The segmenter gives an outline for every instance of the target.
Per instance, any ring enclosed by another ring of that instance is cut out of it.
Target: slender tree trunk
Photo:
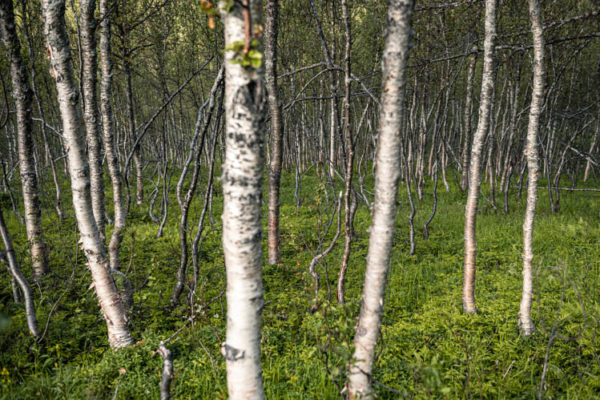
[[[472,110],[473,84],[474,77],[477,58],[476,48],[474,46],[470,61],[467,76],[467,91],[465,103],[464,118],[464,129],[463,136],[464,134],[462,153],[462,162],[461,181],[460,186],[463,191],[467,190],[468,185],[469,161],[471,138],[471,116]]]
[[[324,56],[327,67],[331,69],[330,94],[332,97],[330,103],[330,115],[329,168],[329,179],[332,180],[335,178],[336,157],[337,152],[336,141],[335,139],[338,134],[338,116],[337,93],[336,74],[333,63],[333,56],[326,41],[323,31],[321,23],[319,19],[316,6],[314,0],[310,0],[311,7]],[[334,2],[331,7],[335,7]]]
[[[408,199],[410,207],[410,212],[408,217],[409,229],[409,240],[410,246],[409,251],[409,255],[414,255],[416,250],[415,235],[414,222],[414,218],[416,214],[416,210],[413,198],[411,187],[411,183],[412,179],[410,173],[408,173],[409,169],[409,165],[404,157],[402,157],[405,164],[404,168],[407,173],[404,180]],[[415,186],[417,185],[415,182]]]
[[[185,163],[177,185],[177,198],[180,209],[180,225],[179,229],[180,243],[180,264],[177,273],[177,277],[176,284],[171,297],[171,307],[176,307],[183,288],[187,269],[188,259],[188,241],[187,237],[188,227],[188,219],[190,207],[196,188],[200,174],[201,158],[207,133],[209,129],[212,117],[217,101],[217,93],[223,80],[224,70],[220,69],[212,87],[208,98],[204,104],[198,109],[195,131],[191,142],[189,155]],[[182,195],[183,185],[190,165],[193,159],[194,167],[190,183],[184,197]],[[204,110],[208,105],[208,112],[204,115]]]
[[[19,286],[23,295],[25,303],[26,317],[29,330],[32,335],[37,338],[39,334],[32,290],[20,269],[15,254],[10,235],[6,227],[1,206],[0,209],[0,235],[4,244],[9,272],[14,280]],[[0,8],[4,9],[1,5]]]
[[[133,158],[135,168],[136,184],[136,204],[141,204],[143,201],[143,189],[142,166],[140,156],[140,146],[135,144],[137,139],[136,130],[136,125],[133,101],[132,73],[131,70],[131,51],[129,47],[129,32],[123,27],[121,27],[122,44],[123,48],[122,54],[123,58],[123,68],[125,76],[125,82],[126,86],[125,90],[127,113],[127,125],[130,140],[134,143]],[[127,213],[129,210],[130,202],[131,202],[128,179],[126,179],[127,191]],[[128,177],[128,170],[122,172]]]
[[[539,0],[529,0],[529,10],[533,40],[533,50],[534,54],[533,65],[533,88],[530,109],[525,153],[527,158],[528,178],[528,190],[527,203],[523,227],[523,288],[519,314],[519,327],[522,335],[529,336],[534,332],[535,328],[530,315],[533,296],[532,264],[534,256],[533,251],[533,231],[538,192],[537,186],[539,171],[538,150],[537,146],[539,126],[539,120],[542,109],[544,93],[544,49],[543,26]]]
[[[12,1],[0,1],[0,31],[10,65],[10,70],[12,85],[12,95],[14,99],[16,108],[18,145],[19,167],[23,194],[26,230],[32,261],[34,276],[37,278],[45,274],[49,270],[45,244],[42,231],[41,214],[32,135],[32,118],[31,114],[32,96],[25,65],[21,57],[20,46],[16,30]]]
[[[354,147],[351,129],[350,97],[351,93],[351,64],[350,60],[351,46],[351,32],[348,0],[342,0],[342,10],[345,30],[344,77],[344,98],[343,103],[344,115],[343,128],[346,151],[346,165],[345,182],[344,205],[344,223],[345,243],[342,261],[338,277],[337,288],[337,299],[339,304],[344,303],[344,285],[346,273],[350,256],[352,239],[354,235],[354,216],[357,206],[352,186],[353,176]]]
[[[266,98],[262,68],[244,67],[231,61],[238,56],[232,51],[227,51],[225,55],[226,75],[225,105],[226,113],[226,128],[225,135],[226,145],[222,179],[224,201],[223,220],[223,245],[227,279],[227,327],[226,340],[221,349],[226,361],[229,399],[264,399],[260,355],[262,309],[264,304],[262,281],[262,250],[261,246],[262,230],[261,216],[263,160],[263,143],[264,115]],[[262,1],[256,0],[244,0],[233,4],[230,10],[221,9],[225,30],[225,47],[237,42],[244,42],[246,47],[252,36],[252,26],[261,24]]]
[[[65,0],[42,0],[42,7],[44,22],[44,31],[48,46],[47,51],[50,61],[51,72],[55,79],[62,120],[65,149],[67,156],[73,196],[73,204],[80,234],[80,238],[92,277],[96,293],[107,324],[109,342],[112,348],[123,347],[134,343],[128,329],[126,315],[113,279],[109,272],[104,245],[101,241],[93,214],[91,203],[89,170],[84,150],[84,138],[82,132],[82,119],[78,101],[79,96],[74,79],[69,44],[65,24]]]
[[[269,175],[268,238],[269,264],[276,264],[281,262],[279,223],[280,191],[280,182],[282,166],[282,150],[283,128],[277,78],[277,44],[279,16],[279,0],[267,0],[266,7],[265,52],[265,64],[266,86],[268,93],[268,99],[271,118],[272,154]]]
[[[22,0],[23,26],[24,34],[27,42],[30,67],[31,74],[30,78],[31,82],[31,87],[38,110],[39,116],[42,121],[40,127],[46,155],[47,161],[50,165],[52,174],[53,181],[55,188],[55,208],[60,223],[63,219],[62,202],[62,195],[57,173],[55,162],[46,133],[46,126],[44,112],[41,100],[36,87],[36,74],[34,58],[34,50],[31,41],[31,37],[29,31],[29,21],[27,17],[27,0]]]
[[[162,186],[162,198],[161,207],[162,217],[156,237],[156,238],[160,238],[165,225],[168,215],[168,195],[170,180],[170,176],[168,176],[168,165],[166,148],[167,146],[166,140],[166,136],[164,130],[162,131],[161,150],[161,155],[163,164],[162,179],[163,179]]]
[[[411,20],[414,3],[412,0],[390,0],[389,5],[387,23],[387,34],[383,56],[382,71],[382,96],[380,116],[380,129],[377,148],[377,165],[375,175],[375,194],[367,260],[360,315],[355,334],[353,361],[349,368],[349,390],[350,398],[372,399],[373,395],[371,384],[376,342],[380,332],[386,277],[389,265],[395,227],[396,203],[401,167],[401,121],[406,68],[410,46]]]
[[[437,197],[438,175],[438,160],[436,160],[434,166],[434,185],[432,191],[433,200],[432,211],[429,217],[424,224],[423,229],[423,234],[425,239],[429,239],[429,225],[432,221],[435,216],[437,209]]]
[[[484,59],[478,125],[472,143],[467,202],[465,210],[464,242],[464,270],[463,293],[463,308],[466,313],[473,313],[477,312],[474,295],[474,288],[476,265],[476,218],[481,180],[481,154],[486,134],[489,130],[491,99],[494,88],[495,75],[494,58],[494,49],[496,38],[496,18],[497,0],[485,0],[485,24]]]
[[[101,147],[101,139],[99,129],[99,122],[97,92],[97,61],[95,32],[96,28],[96,21],[94,15],[96,7],[96,0],[80,0],[80,16],[82,59],[83,64],[82,71],[82,81],[84,113],[90,172],[91,193],[93,213],[101,240],[104,242],[105,236],[105,223],[104,188]]]
[[[126,214],[123,201],[122,178],[119,164],[115,150],[115,144],[111,98],[112,90],[112,82],[111,37],[111,20],[109,0],[101,0],[99,5],[101,25],[100,30],[100,44],[99,48],[101,63],[100,105],[102,125],[104,138],[104,145],[108,170],[112,185],[114,212],[114,225],[108,248],[111,270],[120,270],[119,252],[126,226]]]
[[[597,122],[595,131],[589,151],[588,150],[589,157],[592,157],[597,145],[598,137],[600,133],[600,121],[598,122]],[[592,168],[592,162],[588,159],[585,170],[583,180],[585,183],[588,179]]]

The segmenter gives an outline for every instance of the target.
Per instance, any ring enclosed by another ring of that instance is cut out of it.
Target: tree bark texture
[[[110,265],[111,270],[120,270],[119,252],[126,226],[126,212],[124,207],[122,177],[115,147],[112,106],[111,102],[112,88],[112,65],[110,44],[111,40],[111,31],[110,0],[100,0],[99,6],[100,14],[100,38],[99,49],[101,64],[100,106],[106,162],[111,182],[113,195],[114,217],[113,231],[108,246]]]
[[[80,234],[80,241],[87,259],[87,265],[91,272],[94,287],[107,325],[109,342],[112,348],[123,347],[134,343],[128,329],[126,315],[113,279],[109,271],[104,245],[100,239],[93,213],[91,201],[89,169],[85,151],[81,113],[78,101],[79,96],[74,79],[71,54],[65,24],[65,0],[42,0],[42,6],[44,21],[44,32],[47,42],[47,52],[50,59],[50,66],[52,74],[55,78],[59,105],[62,121],[65,150],[67,155],[73,198],[73,204]]]
[[[371,380],[377,339],[380,333],[386,275],[388,271],[395,227],[396,203],[401,167],[401,122],[406,68],[410,47],[411,21],[414,4],[413,0],[393,0],[388,3],[387,30],[382,67],[382,95],[380,117],[380,129],[376,153],[375,194],[367,260],[360,315],[355,334],[353,361],[349,370],[349,390],[350,398],[373,399]]]
[[[462,162],[461,181],[460,186],[463,191],[467,190],[468,184],[469,158],[469,154],[471,139],[471,116],[472,110],[473,82],[477,58],[477,54],[475,51],[471,56],[467,77],[467,83],[464,116],[464,126],[462,156]],[[476,51],[476,48],[472,49]]]
[[[279,0],[267,0],[266,6],[265,31],[265,67],[266,85],[268,93],[268,100],[271,119],[272,153],[269,174],[268,233],[268,259],[270,264],[276,264],[281,262],[279,222],[280,194],[280,185],[282,166],[282,156],[283,122],[279,97],[277,77],[277,44],[279,16]]]
[[[20,288],[24,298],[25,304],[26,317],[29,330],[32,335],[37,338],[39,335],[33,295],[31,288],[21,271],[18,264],[10,235],[6,227],[1,207],[0,208],[0,235],[4,245],[9,272]]]
[[[529,10],[533,40],[533,85],[525,152],[527,160],[528,176],[528,190],[526,210],[523,226],[523,288],[519,314],[519,327],[522,334],[528,336],[534,332],[535,328],[531,318],[531,308],[533,297],[532,263],[534,258],[533,249],[533,229],[538,193],[537,185],[539,174],[538,145],[539,119],[542,111],[544,92],[544,50],[543,27],[539,0],[529,0]]]
[[[31,253],[33,272],[36,279],[49,271],[45,242],[43,237],[40,205],[32,136],[32,93],[29,83],[25,65],[22,59],[20,45],[16,30],[12,1],[0,1],[0,31],[10,65],[10,70],[12,85],[12,95],[15,102],[17,126],[19,169],[23,194],[26,231]]]
[[[94,15],[96,7],[96,0],[80,0],[80,24],[82,55],[82,79],[84,114],[90,172],[91,194],[93,212],[100,238],[104,243],[105,233],[105,221],[104,190],[101,143],[96,85],[97,85],[97,61],[95,32],[96,28],[96,21]]]
[[[222,238],[227,278],[227,317],[226,340],[221,349],[226,361],[228,391],[230,399],[264,399],[264,394],[260,361],[261,317],[263,305],[262,266],[262,251],[261,244],[262,234],[261,211],[262,194],[264,114],[266,98],[262,68],[245,67],[234,62],[239,55],[232,51],[226,51],[225,56],[226,69],[225,86],[226,127],[225,132],[225,156],[222,177],[224,202]],[[235,43],[244,42],[252,37],[252,27],[261,24],[262,1],[257,0],[245,0],[233,4],[230,10],[221,9],[225,30],[225,46]]]
[[[486,135],[489,129],[492,95],[495,80],[494,49],[496,38],[496,18],[497,0],[485,0],[485,29],[483,70],[478,123],[476,131],[472,142],[467,201],[465,211],[464,242],[464,269],[463,292],[463,308],[466,313],[476,313],[474,293],[474,288],[476,265],[476,218],[481,180],[481,155]]]
[[[344,290],[345,278],[351,251],[351,244],[354,233],[354,216],[356,209],[356,201],[354,197],[352,188],[353,172],[354,149],[351,128],[350,98],[351,92],[351,65],[350,61],[351,45],[351,32],[348,0],[342,0],[342,9],[345,32],[344,72],[344,92],[343,107],[344,113],[343,130],[346,149],[345,183],[344,204],[344,223],[345,243],[341,266],[338,276],[337,289],[337,299],[340,304],[344,303],[345,299]]]

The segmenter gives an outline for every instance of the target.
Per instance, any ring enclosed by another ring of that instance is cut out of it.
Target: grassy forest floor
[[[534,237],[534,302],[532,315],[538,331],[531,339],[518,336],[517,315],[521,289],[522,223],[525,199],[517,200],[517,189],[511,190],[509,214],[492,208],[485,198],[480,199],[476,293],[479,315],[463,315],[461,302],[464,196],[453,183],[450,194],[440,185],[438,211],[432,223],[429,240],[424,240],[421,227],[431,212],[431,187],[428,181],[422,202],[417,202],[416,229],[416,255],[409,256],[406,191],[402,190],[382,331],[375,370],[375,386],[380,398],[535,398],[542,388],[543,398],[600,399],[600,359],[596,336],[600,320],[600,255],[599,194],[587,192],[561,192],[561,213],[552,215],[546,191],[540,190]],[[47,329],[42,343],[36,343],[28,333],[23,306],[13,303],[9,278],[4,266],[0,275],[0,399],[158,399],[162,359],[152,351],[185,324],[191,310],[184,304],[169,313],[168,306],[179,261],[178,210],[175,198],[170,199],[169,219],[162,238],[155,239],[158,226],[149,219],[146,206],[132,206],[121,256],[123,266],[136,289],[129,322],[138,344],[113,353],[108,347],[105,327],[80,249],[69,197],[63,199],[68,218],[60,224],[49,201],[53,195],[47,183],[44,208],[44,230],[50,248],[51,272],[34,290],[40,329]],[[335,283],[343,246],[343,235],[324,265],[317,266],[322,278],[319,311],[311,313],[314,283],[307,269],[335,204],[312,169],[302,180],[300,209],[295,207],[293,173],[283,176],[281,218],[283,265],[263,267],[266,306],[263,311],[262,361],[266,395],[271,399],[337,399],[350,358],[353,330],[358,312],[368,243],[369,209],[362,203],[356,215],[356,232],[347,280],[346,306],[335,305]],[[174,356],[175,376],[171,390],[175,398],[226,399],[225,361],[219,352],[219,339],[225,336],[224,271],[220,227],[222,200],[218,187],[213,209],[215,224],[202,245],[196,317],[167,344]],[[5,212],[23,271],[31,278],[24,228],[9,211]],[[188,225],[195,227],[201,207],[201,195],[196,196]]]

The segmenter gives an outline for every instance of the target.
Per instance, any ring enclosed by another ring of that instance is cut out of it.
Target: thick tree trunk
[[[269,174],[268,233],[268,258],[270,264],[276,264],[281,262],[279,223],[280,191],[280,182],[282,166],[282,150],[283,126],[277,79],[277,45],[279,14],[279,0],[267,0],[266,8],[265,47],[265,72],[269,106],[271,118],[272,153]]]
[[[0,31],[10,65],[10,70],[12,85],[12,95],[14,99],[16,108],[19,166],[23,194],[26,230],[31,254],[34,277],[40,277],[49,271],[45,244],[42,232],[41,213],[38,191],[37,177],[35,167],[34,152],[32,136],[32,118],[31,114],[32,96],[25,65],[21,57],[20,46],[16,30],[12,1],[0,1]]]
[[[496,18],[497,0],[485,0],[485,24],[484,59],[478,123],[477,129],[473,138],[471,152],[471,159],[469,168],[468,193],[465,211],[464,242],[464,270],[463,293],[463,308],[466,313],[477,313],[475,304],[474,289],[476,262],[476,218],[481,180],[481,154],[486,134],[489,130],[491,99],[494,88],[495,75],[494,58],[494,49],[496,38]]]
[[[542,109],[544,93],[544,50],[543,27],[539,0],[529,0],[529,10],[533,40],[533,50],[534,54],[533,65],[533,85],[532,98],[529,113],[529,120],[525,153],[527,158],[528,178],[528,190],[527,203],[523,227],[523,288],[519,314],[519,327],[522,334],[526,336],[530,335],[534,332],[535,328],[530,315],[533,296],[532,261],[534,257],[533,250],[533,230],[537,199],[537,186],[539,171],[538,151],[537,145],[539,126],[539,120]]]
[[[100,44],[99,48],[102,74],[100,88],[100,106],[103,132],[104,146],[109,175],[111,180],[113,196],[114,216],[114,225],[108,248],[111,270],[120,270],[120,247],[126,227],[126,214],[123,201],[122,178],[119,164],[115,150],[115,144],[111,98],[112,92],[112,65],[110,44],[111,40],[111,25],[109,0],[100,0],[99,6],[101,23],[100,28]]]
[[[260,355],[262,309],[264,305],[262,279],[262,251],[261,244],[262,234],[261,211],[262,195],[264,114],[266,98],[262,68],[245,67],[232,61],[239,56],[228,50],[225,54],[226,76],[225,107],[226,111],[225,154],[222,177],[222,184],[224,200],[223,221],[223,246],[227,278],[227,326],[226,341],[222,346],[222,352],[226,359],[227,379],[229,398],[233,400],[242,399],[264,399]],[[252,27],[261,23],[262,2],[258,0],[244,0],[236,3],[227,11],[222,7],[222,16],[225,28],[225,46],[240,42],[248,44],[252,36]]]
[[[58,98],[62,119],[65,150],[67,154],[75,214],[80,232],[80,239],[92,275],[93,283],[107,325],[109,342],[112,348],[123,347],[134,343],[128,329],[126,315],[113,279],[109,272],[104,245],[101,241],[93,214],[91,202],[89,169],[84,150],[84,138],[82,132],[82,124],[78,101],[78,93],[74,79],[69,45],[65,25],[65,0],[42,0],[42,6],[44,21],[44,31],[47,42],[47,52],[50,59],[51,74],[55,77]]]
[[[91,195],[93,212],[100,238],[104,243],[105,235],[105,222],[104,189],[101,144],[96,86],[97,82],[97,61],[95,32],[96,28],[96,21],[94,15],[96,7],[96,0],[80,0],[80,17],[82,61],[82,81],[84,113],[90,172]]]
[[[412,0],[393,0],[389,2],[387,35],[384,49],[382,69],[382,96],[380,118],[380,129],[376,154],[377,162],[375,177],[375,195],[367,261],[359,321],[355,332],[353,362],[350,366],[348,377],[350,398],[373,399],[371,380],[377,339],[380,333],[384,291],[395,227],[396,203],[401,166],[401,138],[400,133],[406,68],[410,46],[411,20],[414,3]]]

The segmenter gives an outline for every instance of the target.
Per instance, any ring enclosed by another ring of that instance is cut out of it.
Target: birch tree
[[[17,140],[19,167],[23,195],[26,230],[30,248],[34,277],[40,277],[49,271],[45,244],[42,231],[41,214],[36,170],[35,165],[32,135],[32,93],[29,83],[25,65],[21,56],[21,49],[16,30],[13,5],[12,1],[0,1],[0,31],[10,65],[10,71],[12,86],[12,95],[15,102],[17,123]]]
[[[476,218],[481,180],[481,153],[489,127],[492,96],[495,78],[494,53],[494,48],[496,40],[496,18],[497,0],[485,0],[485,25],[484,54],[479,113],[477,129],[472,141],[470,166],[469,166],[468,189],[467,201],[465,211],[464,240],[464,257],[463,308],[466,313],[476,313],[474,293],[474,288],[476,265]]]
[[[25,277],[21,271],[18,264],[10,235],[7,229],[2,211],[2,207],[0,205],[0,236],[4,245],[9,272],[20,288],[24,298],[25,306],[26,318],[29,330],[32,335],[37,338],[39,335],[35,310],[35,305],[31,288]]]
[[[527,203],[523,227],[523,288],[519,314],[519,326],[521,333],[525,336],[531,335],[535,329],[530,314],[533,296],[532,263],[534,257],[533,250],[533,230],[537,199],[537,185],[539,173],[538,150],[537,144],[539,127],[539,120],[542,110],[544,91],[544,46],[542,16],[541,16],[539,0],[529,0],[529,10],[533,40],[533,88],[529,116],[525,153],[527,159],[528,179],[528,190]]]
[[[96,87],[97,81],[97,60],[95,32],[96,28],[96,21],[94,15],[96,7],[96,0],[80,0],[80,23],[82,58],[82,81],[84,113],[90,173],[92,207],[95,221],[102,241],[104,241],[105,231],[104,215],[105,211],[104,202],[104,189],[101,146],[101,138],[99,132],[99,119]]]
[[[266,97],[259,44],[258,40],[253,38],[253,28],[260,26],[262,2],[258,0],[244,0],[236,3],[220,2],[225,31],[226,60],[225,93],[226,123],[225,128],[225,152],[222,179],[224,201],[222,238],[227,278],[227,316],[226,341],[222,346],[222,352],[226,359],[228,392],[230,399],[264,399],[260,358],[261,316],[263,306],[262,259],[261,239],[262,235],[261,213],[262,191],[264,114]]]
[[[464,120],[464,126],[462,154],[462,166],[460,187],[464,192],[468,186],[469,157],[469,153],[471,138],[472,101],[473,93],[473,81],[477,58],[476,47],[472,48],[473,54],[471,55],[467,75],[466,97],[465,101]]]
[[[405,79],[405,72],[410,48],[411,22],[414,4],[413,0],[390,0],[387,19],[387,33],[383,55],[382,68],[382,93],[379,135],[376,153],[375,194],[364,285],[361,303],[361,309],[354,340],[353,362],[350,366],[348,378],[350,398],[373,399],[371,381],[377,339],[380,332],[386,276],[388,271],[395,227],[396,200],[401,169],[401,124]]]
[[[99,49],[101,64],[100,106],[104,146],[109,175],[111,180],[113,196],[114,214],[114,225],[108,248],[111,271],[120,269],[119,251],[126,225],[126,213],[123,201],[122,178],[115,147],[112,106],[111,102],[112,86],[111,31],[111,18],[109,4],[109,0],[100,0],[99,6],[100,16],[100,44]]]
[[[281,106],[279,98],[277,76],[277,45],[279,14],[279,0],[267,0],[266,6],[265,47],[265,63],[266,85],[268,92],[268,100],[271,119],[272,153],[269,173],[268,238],[269,264],[276,264],[281,262],[279,224],[280,190],[282,163],[283,122],[281,114]]]
[[[85,152],[82,118],[78,100],[79,96],[73,73],[71,53],[65,26],[65,0],[42,0],[42,10],[44,21],[44,33],[47,43],[47,53],[50,60],[51,74],[55,80],[62,123],[65,149],[67,156],[75,214],[80,234],[80,241],[87,259],[87,265],[91,272],[94,287],[107,325],[109,342],[112,348],[123,347],[134,343],[128,329],[126,315],[113,279],[109,271],[104,245],[100,239],[91,204],[89,167]]]
[[[357,206],[354,196],[352,186],[354,159],[354,149],[351,128],[351,113],[350,109],[351,83],[351,64],[350,60],[351,50],[351,31],[348,1],[342,0],[342,9],[344,25],[345,37],[344,68],[344,90],[343,107],[344,113],[343,130],[346,149],[345,183],[344,206],[344,223],[345,243],[341,266],[338,274],[337,291],[337,299],[340,304],[345,302],[344,288],[345,278],[350,256],[352,239],[354,235],[354,216]]]

